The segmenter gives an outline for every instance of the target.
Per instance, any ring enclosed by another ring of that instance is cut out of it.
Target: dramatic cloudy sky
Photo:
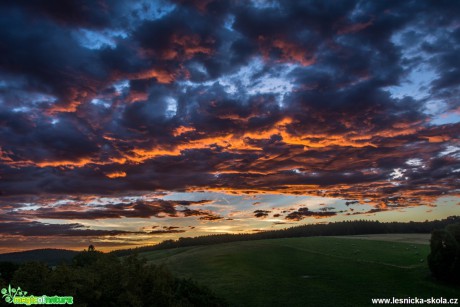
[[[0,2],[0,251],[48,247],[81,248],[91,243],[104,250],[149,244],[172,238],[219,233],[253,232],[310,223],[358,219],[415,221],[443,218],[460,212],[460,173],[460,3],[456,1],[212,1],[17,1]]]

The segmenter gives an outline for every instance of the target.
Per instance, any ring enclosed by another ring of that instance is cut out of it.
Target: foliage
[[[35,294],[47,293],[49,289],[48,289],[46,281],[49,277],[51,273],[50,268],[46,264],[39,262],[29,262],[20,266],[13,276],[11,284],[15,285],[19,285],[25,290]]]
[[[207,289],[189,280],[174,277],[165,267],[148,264],[143,260],[134,255],[121,259],[113,255],[107,254],[93,250],[80,252],[73,260],[71,265],[64,264],[51,268],[42,263],[34,262],[23,264],[17,269],[13,276],[11,285],[19,285],[33,295],[49,295],[74,296],[75,306],[222,306],[226,304],[216,297]]]
[[[429,267],[433,275],[438,279],[451,282],[460,283],[460,223],[447,226],[442,230],[433,230],[430,244],[431,252],[428,257],[428,261]]]

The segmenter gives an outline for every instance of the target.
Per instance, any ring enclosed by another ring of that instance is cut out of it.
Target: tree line
[[[316,224],[296,226],[279,230],[262,231],[257,233],[229,234],[217,234],[194,237],[182,237],[176,240],[167,240],[155,245],[113,251],[110,253],[120,256],[126,256],[131,254],[165,249],[201,245],[208,245],[231,242],[268,239],[317,236],[357,235],[366,234],[405,233],[430,233],[434,230],[438,229],[442,229],[448,225],[456,223],[460,223],[460,216],[452,216],[441,220],[437,220],[420,222],[384,222],[364,220],[333,222],[325,224]]]

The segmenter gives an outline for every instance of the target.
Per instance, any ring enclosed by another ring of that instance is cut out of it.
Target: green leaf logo
[[[21,297],[25,296],[28,293],[24,291],[22,291],[20,287],[16,288],[12,288],[10,284],[8,287],[8,289],[4,288],[1,290],[2,298],[4,298],[7,303],[12,303],[14,299],[16,296]]]

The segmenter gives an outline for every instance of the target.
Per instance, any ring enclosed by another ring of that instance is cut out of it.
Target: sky
[[[90,244],[103,251],[154,244],[169,239],[221,233],[251,233],[306,224],[351,220],[421,221],[445,218],[460,212],[460,3],[456,1],[273,1],[269,0],[137,1],[18,0],[0,2],[0,252],[45,248],[83,249]]]

